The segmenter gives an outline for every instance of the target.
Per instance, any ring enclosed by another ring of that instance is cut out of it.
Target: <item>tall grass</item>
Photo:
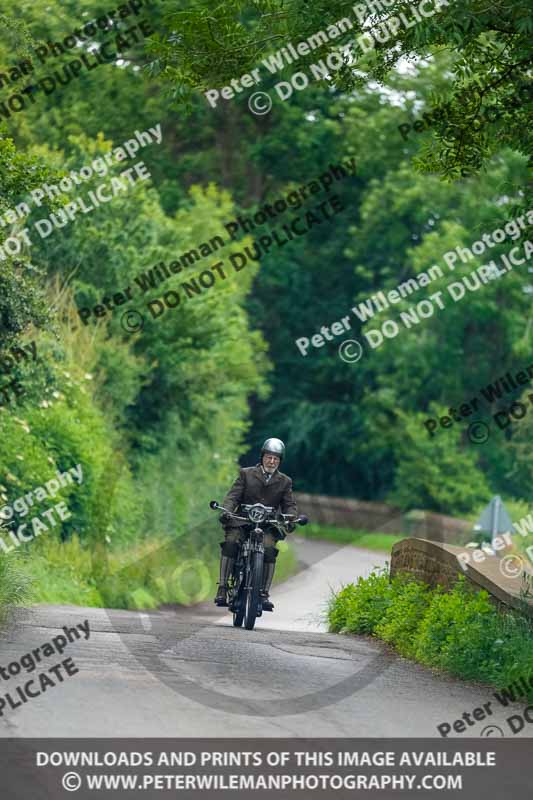
[[[4,626],[8,619],[10,614],[15,607],[23,605],[27,602],[30,596],[30,580],[24,570],[20,559],[11,555],[9,556],[2,555],[0,558],[0,627]]]
[[[93,548],[75,536],[67,542],[60,542],[52,537],[40,539],[34,546],[25,563],[25,567],[32,580],[31,602],[49,604],[71,604],[80,606],[131,609],[153,609],[167,604],[189,606],[211,599],[215,595],[219,564],[219,548],[210,541],[203,543],[165,537],[154,537],[126,548],[102,550]],[[277,582],[284,580],[296,571],[296,558],[291,547],[282,542],[275,577]]]

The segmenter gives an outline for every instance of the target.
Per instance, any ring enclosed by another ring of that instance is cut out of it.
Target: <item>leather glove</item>
[[[219,519],[220,524],[225,525],[230,521],[231,517],[225,512],[224,512],[220,514]]]

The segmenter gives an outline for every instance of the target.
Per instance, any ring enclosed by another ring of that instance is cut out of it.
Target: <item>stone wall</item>
[[[457,560],[457,554],[464,552],[464,548],[417,538],[408,538],[396,543],[392,548],[390,573],[392,578],[400,572],[406,572],[432,586],[441,585],[447,590],[451,589],[460,575],[464,575],[467,583],[473,590],[485,589],[498,607],[506,609],[513,608],[533,617],[533,600],[524,600],[521,596],[522,581],[504,576],[499,568],[500,560],[497,554],[478,564],[468,564],[464,571]]]
[[[414,577],[434,587],[438,584],[449,590],[456,583],[458,575],[463,572],[455,557],[445,550],[441,543],[436,543],[428,540],[413,538],[409,538],[395,544],[392,549],[390,574],[392,578],[400,572],[408,572]]]
[[[387,504],[361,501],[351,499],[296,493],[296,498],[300,512],[306,514],[313,523],[328,525],[372,532],[379,532],[424,538],[441,542],[463,544],[472,539],[472,525],[463,520],[423,511],[413,511],[405,514],[398,508]]]

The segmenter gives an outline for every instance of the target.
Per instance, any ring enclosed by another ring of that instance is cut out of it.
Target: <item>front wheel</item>
[[[244,620],[245,628],[250,630],[254,628],[258,608],[263,572],[263,552],[253,552],[251,560],[251,565],[245,590],[245,607]]]
[[[236,627],[241,627],[243,623],[245,613],[244,604],[244,598],[242,595],[237,598],[235,605],[236,611],[233,612],[233,625]]]
[[[236,627],[241,627],[243,623],[245,612],[245,597],[244,582],[241,570],[237,569],[234,575],[234,586],[232,603],[233,613],[233,625]]]

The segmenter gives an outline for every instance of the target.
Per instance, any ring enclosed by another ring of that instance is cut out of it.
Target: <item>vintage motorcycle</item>
[[[288,532],[287,528],[289,524],[307,525],[308,519],[304,514],[296,518],[292,515],[287,515],[276,512],[274,508],[258,503],[251,505],[241,504],[241,515],[231,512],[219,505],[214,499],[209,506],[214,510],[221,511],[233,519],[250,524],[245,527],[245,537],[235,560],[233,572],[228,581],[228,608],[233,614],[233,625],[240,628],[244,622],[245,629],[252,630],[256,619],[263,614],[260,592],[262,583],[264,554],[263,529],[267,525],[276,528],[279,539],[285,539]]]

